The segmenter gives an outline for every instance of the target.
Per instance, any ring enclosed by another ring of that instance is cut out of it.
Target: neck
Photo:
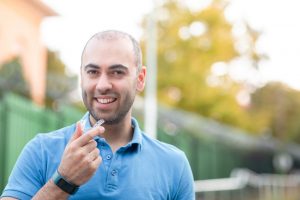
[[[131,140],[133,136],[133,132],[131,124],[131,116],[129,115],[130,116],[126,116],[123,120],[116,124],[106,124],[104,123],[103,125],[105,129],[103,136],[110,146],[113,152],[114,152],[121,147],[127,144]]]

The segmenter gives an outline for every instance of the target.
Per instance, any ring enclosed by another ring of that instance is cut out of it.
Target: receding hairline
[[[119,31],[115,30],[106,30],[108,31],[99,32],[95,34],[91,38],[91,39],[94,38],[100,40],[106,40],[110,41],[108,40],[124,39],[131,39],[132,36],[124,32]]]
[[[96,40],[101,41],[99,40],[107,41],[111,41],[123,39],[127,40],[131,42],[135,59],[135,63],[138,69],[138,71],[141,69],[142,65],[142,55],[139,43],[137,41],[134,37],[127,33],[121,31],[115,30],[109,30],[105,31],[99,32],[93,35],[87,42],[84,48],[82,53],[81,60],[82,62],[83,56],[84,54],[88,45],[92,40]]]

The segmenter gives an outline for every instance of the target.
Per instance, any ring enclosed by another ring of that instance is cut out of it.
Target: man
[[[188,162],[183,152],[172,146],[150,138],[141,131],[137,122],[132,116],[132,106],[136,93],[144,89],[146,73],[146,68],[142,65],[141,50],[135,39],[126,33],[115,31],[104,31],[96,34],[88,41],[83,52],[81,62],[81,84],[83,101],[88,111],[79,123],[61,129],[47,134],[39,134],[25,146],[12,172],[7,185],[2,194],[2,199],[79,199],[120,200],[124,199],[133,200],[191,200],[195,198],[192,173]],[[98,120],[103,120],[105,124],[93,127]]]

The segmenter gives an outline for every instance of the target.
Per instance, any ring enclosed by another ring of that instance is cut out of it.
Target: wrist
[[[79,188],[80,187],[70,182],[57,171],[59,170],[56,170],[52,177],[52,179],[53,183],[63,191],[71,195],[75,194],[78,190]]]

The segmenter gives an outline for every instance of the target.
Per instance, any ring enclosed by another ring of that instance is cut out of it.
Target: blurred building
[[[42,44],[40,32],[40,25],[44,17],[51,16],[56,16],[55,12],[39,0],[1,0],[0,3],[0,65],[9,61],[16,57],[19,57],[22,65],[24,77],[30,88],[30,94],[34,102],[40,105],[43,105],[45,96],[46,74],[47,67],[46,66],[47,52],[46,47]]]

